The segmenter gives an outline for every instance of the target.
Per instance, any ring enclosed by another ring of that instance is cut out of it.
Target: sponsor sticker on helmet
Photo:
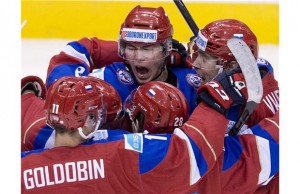
[[[202,83],[202,79],[201,78],[198,74],[187,74],[186,77],[187,82],[192,86],[196,88],[200,87],[201,83]]]
[[[126,41],[138,42],[149,43],[155,43],[157,40],[157,31],[155,30],[136,29],[131,28],[123,28],[121,34],[121,39],[125,40]]]
[[[133,79],[129,72],[128,72],[125,70],[121,69],[117,69],[117,76],[120,82],[124,83],[125,84],[133,84]]]
[[[135,133],[131,134],[124,134],[125,144],[125,149],[130,150],[131,150],[141,153],[143,152],[143,135],[140,133]]]
[[[205,51],[207,44],[208,40],[205,36],[204,37],[200,31],[199,32],[196,39],[196,43],[200,50],[201,49],[203,51]]]

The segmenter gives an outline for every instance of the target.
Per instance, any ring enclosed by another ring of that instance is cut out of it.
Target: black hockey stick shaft
[[[248,101],[244,110],[239,118],[239,119],[232,128],[229,133],[229,135],[234,136],[236,136],[239,132],[243,125],[247,120],[251,114],[254,110],[257,105],[257,103],[253,101],[249,101],[249,103]]]
[[[199,29],[197,25],[187,9],[182,0],[173,0],[180,12],[189,26],[195,36],[197,36]]]

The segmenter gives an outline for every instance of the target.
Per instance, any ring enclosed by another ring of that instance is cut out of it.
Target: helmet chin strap
[[[86,136],[83,132],[83,128],[81,127],[78,128],[79,135],[84,139],[87,140],[93,138],[100,124],[100,119],[99,119],[96,125],[95,130],[87,135]]]

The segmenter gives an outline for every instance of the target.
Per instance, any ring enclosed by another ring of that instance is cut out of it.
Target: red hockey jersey
[[[97,141],[87,145],[82,145],[75,147],[60,147],[47,150],[38,150],[23,154],[21,175],[22,173],[22,194],[33,193],[124,193],[218,193],[235,188],[236,193],[245,193],[253,191],[279,171],[279,145],[274,136],[278,137],[278,121],[275,117],[276,122],[271,122],[267,118],[253,128],[245,130],[243,134],[236,136],[224,136],[228,121],[223,115],[201,103],[181,129],[175,129],[174,134],[149,135],[139,134],[121,134],[112,141]],[[240,173],[236,173],[235,166],[237,168]]]

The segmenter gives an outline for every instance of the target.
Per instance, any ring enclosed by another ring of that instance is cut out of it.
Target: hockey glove
[[[172,51],[170,55],[168,56],[167,61],[167,66],[172,67],[186,67],[185,61],[186,61],[187,52],[185,47],[181,42],[180,44],[178,40],[172,39]]]
[[[26,90],[30,90],[34,91],[35,95],[40,98],[45,99],[47,90],[46,89],[45,85],[42,79],[36,76],[27,76],[23,78],[22,77],[21,84],[21,94]]]
[[[224,72],[216,76],[216,78],[199,88],[198,93],[198,104],[202,101],[214,109],[226,116],[231,108],[238,105],[245,105],[248,97],[247,90],[245,83],[244,77],[240,69],[237,69],[225,72]]]
[[[194,61],[195,61],[198,56],[198,51],[199,49],[196,43],[196,37],[194,36],[190,38],[190,42],[188,43],[187,44],[187,50],[186,65],[187,67],[192,68],[192,65]]]

